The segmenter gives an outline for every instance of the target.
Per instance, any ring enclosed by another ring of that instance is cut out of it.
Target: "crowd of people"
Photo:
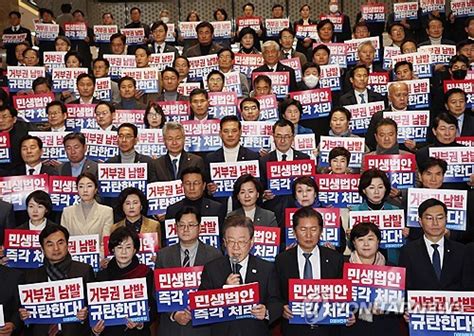
[[[163,9],[154,23],[142,23],[140,8],[130,9],[131,23],[124,28],[144,28],[143,44],[127,45],[127,37],[120,32],[110,35],[110,43],[97,43],[92,27],[87,24],[87,36],[82,40],[71,40],[64,35],[65,24],[87,22],[84,12],[65,3],[57,19],[51,9],[40,9],[39,23],[60,25],[54,41],[41,40],[21,25],[21,13],[9,12],[10,26],[4,30],[4,35],[24,34],[24,40],[5,45],[8,67],[44,67],[44,52],[64,52],[64,68],[88,68],[75,79],[76,89],[54,92],[54,99],[45,106],[46,122],[29,122],[13,105],[14,96],[53,93],[51,74],[36,78],[31,87],[15,92],[9,91],[8,70],[0,78],[0,134],[8,134],[10,161],[0,164],[0,177],[30,175],[75,176],[79,202],[55,212],[50,194],[42,190],[32,191],[25,199],[26,210],[15,210],[12,204],[0,199],[0,238],[3,243],[6,229],[37,230],[45,261],[41,267],[25,271],[9,268],[2,248],[0,271],[0,301],[6,324],[0,328],[0,335],[187,335],[378,335],[407,335],[408,314],[385,314],[375,309],[354,311],[345,325],[291,324],[293,314],[289,304],[289,279],[342,279],[344,263],[405,267],[407,290],[451,291],[474,290],[474,264],[470,256],[474,248],[474,217],[467,210],[473,203],[474,174],[461,184],[444,181],[449,165],[445,160],[430,156],[430,148],[463,148],[457,138],[474,136],[473,93],[460,88],[444,89],[444,81],[473,81],[474,60],[474,17],[448,15],[437,10],[425,14],[420,7],[417,18],[396,20],[392,12],[384,22],[368,22],[360,12],[354,25],[342,11],[338,0],[329,0],[325,20],[313,17],[308,3],[300,7],[300,18],[270,37],[263,17],[256,15],[257,9],[251,2],[243,6],[242,15],[232,20],[232,33],[224,38],[215,38],[213,22],[201,21],[197,11],[189,12],[185,22],[196,22],[196,38],[185,38],[177,27],[169,34],[170,12]],[[369,221],[349,227],[348,212],[403,209],[407,217],[408,190],[394,188],[387,173],[377,168],[351,165],[351,150],[338,146],[330,149],[327,167],[317,166],[315,176],[293,176],[290,195],[276,194],[269,184],[268,163],[321,159],[320,137],[365,139],[364,156],[415,154],[416,176],[413,187],[436,190],[463,190],[467,192],[465,232],[447,229],[449,207],[441,200],[432,197],[419,204],[417,216],[420,227],[403,228],[404,247],[381,249],[382,229]],[[128,320],[126,325],[110,327],[101,322],[89,325],[87,307],[76,312],[80,322],[53,325],[29,323],[30,313],[20,306],[17,285],[82,277],[84,283],[146,277],[150,322],[139,323]],[[199,290],[258,282],[261,302],[252,308],[253,318],[193,327],[190,309],[165,313],[157,311],[153,270],[139,262],[140,234],[157,232],[160,248],[155,257],[155,269],[204,266]],[[383,68],[383,47],[379,48],[368,37],[377,37],[381,46],[384,31],[401,54],[410,54],[427,45],[453,45],[457,51],[446,64],[431,64],[429,126],[424,141],[398,140],[398,122],[385,116],[383,112],[410,112],[410,81],[418,79],[413,62],[399,61],[387,69]],[[239,101],[236,114],[224,116],[218,120],[221,148],[211,152],[187,152],[190,135],[180,121],[172,121],[162,102],[187,102],[191,112],[185,119],[205,125],[218,119],[210,114],[210,93],[228,91],[226,80],[234,71],[236,55],[261,55],[263,63],[248,74],[237,72]],[[286,73],[289,93],[319,90],[324,79],[322,68],[332,63],[330,45],[360,38],[356,64],[341,69],[340,88],[332,88],[332,105],[327,116],[305,119],[306,104],[288,96],[278,96],[278,116],[265,121],[262,97],[274,96],[271,72]],[[181,181],[185,197],[168,206],[164,214],[150,216],[146,190],[127,185],[117,198],[100,197],[99,163],[121,164],[147,164],[147,183]],[[134,55],[136,68],[151,68],[151,54],[173,53],[173,65],[162,68],[157,79],[158,92],[146,93],[137,88],[137,80],[129,75],[112,79],[110,101],[95,96],[97,80],[109,77],[112,67],[106,55]],[[118,155],[94,161],[88,158],[88,141],[83,129],[72,128],[68,122],[68,105],[93,105],[96,130],[117,133]],[[317,174],[358,176],[360,202],[347,207],[320,201]],[[92,235],[109,238],[107,247],[114,257],[100,261],[101,271],[94,273],[91,266],[71,259],[68,249],[69,236]],[[161,129],[165,154],[156,158],[138,152],[140,125],[115,122],[118,110],[141,110],[146,129]],[[257,160],[260,171],[237,177],[230,197],[214,197],[218,186],[211,173],[212,163],[234,163]],[[281,228],[280,251],[273,263],[252,255],[255,228],[261,226]],[[273,148],[249,149],[240,144],[245,122],[270,123]],[[320,242],[325,220],[317,209],[340,206],[341,210],[338,244]],[[351,111],[346,106],[363,106],[378,101],[385,107],[372,115],[364,134],[351,133]],[[62,140],[67,161],[43,160],[47,146],[34,132],[69,132]],[[190,77],[190,58],[217,54],[217,67],[199,81]],[[217,217],[222,249],[210,246],[199,239],[203,217]],[[370,73],[389,73],[387,93],[373,91],[369,83]],[[309,154],[295,149],[295,137],[313,134],[316,146]],[[164,222],[169,219],[175,220],[178,243],[168,246]],[[275,3],[269,19],[286,19],[284,6]],[[301,37],[301,26],[316,25],[318,38],[311,36]],[[216,22],[231,20],[224,9],[218,8],[212,13]],[[292,227],[297,242],[287,246],[284,239],[287,226]],[[112,13],[102,13],[102,25],[115,25]],[[260,27],[238,26],[238,22],[258,18]],[[300,69],[282,63],[283,59],[299,59]],[[285,209],[296,209],[289,226]],[[188,93],[182,88],[190,82],[197,86]],[[90,50],[97,46],[97,58]],[[170,34],[174,42],[167,42]]]

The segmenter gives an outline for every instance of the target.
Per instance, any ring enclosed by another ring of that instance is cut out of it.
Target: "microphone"
[[[231,256],[230,259],[232,272],[233,274],[237,274],[241,275],[240,274],[237,269],[237,265],[239,261],[238,257],[234,256]]]

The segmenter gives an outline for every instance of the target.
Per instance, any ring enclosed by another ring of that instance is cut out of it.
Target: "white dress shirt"
[[[443,236],[438,242],[434,242],[430,241],[425,235],[423,237],[428,253],[431,263],[433,263],[433,258],[434,248],[430,245],[434,244],[438,244],[439,245],[437,249],[439,251],[440,257],[440,263],[441,269],[443,268],[444,250],[444,243],[445,241]]]
[[[311,263],[313,279],[321,279],[320,261],[320,257],[319,248],[316,244],[316,246],[311,253],[313,253],[312,254],[309,259]],[[306,252],[304,252],[298,244],[297,249],[297,260],[300,279],[304,279],[304,268],[306,261],[306,257],[302,254]]]

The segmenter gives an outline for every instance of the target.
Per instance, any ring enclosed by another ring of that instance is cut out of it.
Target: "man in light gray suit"
[[[185,206],[175,215],[177,231],[179,243],[159,250],[157,254],[156,269],[167,268],[185,267],[202,266],[208,262],[223,256],[217,249],[201,242],[198,238],[199,237],[201,216],[198,210],[191,206]],[[210,336],[210,328],[207,326],[193,327],[191,321],[191,314],[187,309],[182,311],[178,311],[171,313],[161,313],[158,334],[162,335],[184,336],[188,335],[199,336]]]
[[[87,149],[86,140],[84,134],[77,132],[68,134],[64,137],[63,144],[69,161],[64,163],[58,167],[58,171],[60,176],[77,176],[85,172],[91,173],[97,177],[98,164],[93,161],[88,159],[85,155]]]

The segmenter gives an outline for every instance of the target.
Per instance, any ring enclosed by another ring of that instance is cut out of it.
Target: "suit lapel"
[[[256,259],[253,255],[249,255],[249,259],[248,261],[246,274],[245,278],[245,282],[246,284],[254,282],[258,282],[259,278],[258,270],[257,267],[256,263]]]
[[[431,256],[429,254],[423,237],[419,240],[420,258],[422,259],[420,265],[424,265],[423,264],[428,266],[428,270],[426,271],[430,272],[431,276],[435,281],[439,282],[439,280],[438,280],[431,260]],[[443,266],[447,262],[446,258],[444,258]],[[443,270],[441,273],[441,277],[443,277]],[[446,256],[446,252],[444,252],[444,256]],[[445,248],[446,250],[446,245]]]
[[[169,153],[165,155],[165,167],[167,174],[167,175],[170,180],[174,180],[173,171],[171,160]],[[184,153],[181,154],[179,165],[179,170],[180,170],[182,166],[182,162],[184,159]]]
[[[237,158],[237,161],[244,161],[246,160],[246,156],[245,149],[242,145],[241,147],[240,145]]]
[[[452,262],[453,263],[459,262],[455,260],[451,260],[452,253],[451,250],[451,245],[448,239],[445,238],[444,241],[443,263],[442,266],[440,279],[440,283],[444,283],[448,274],[449,266]]]
[[[181,258],[180,251],[180,244],[178,243],[173,246],[173,250],[171,254],[171,260],[172,266],[177,267],[181,267],[181,261],[180,256]]]

